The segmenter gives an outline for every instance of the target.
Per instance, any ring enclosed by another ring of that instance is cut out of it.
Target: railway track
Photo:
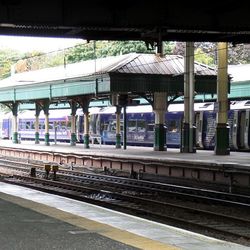
[[[245,196],[241,196],[206,190],[190,189],[190,188],[164,184],[143,181],[133,180],[111,176],[84,173],[77,171],[71,171],[63,169],[58,172],[56,181],[44,179],[44,171],[37,166],[37,178],[32,178],[28,176],[32,165],[25,163],[20,164],[8,161],[7,168],[20,174],[12,174],[11,178],[4,178],[4,181],[48,192],[66,196],[71,198],[93,203],[98,205],[133,214],[176,226],[199,232],[218,238],[225,239],[250,246],[250,206],[249,197]]]
[[[217,199],[220,204],[222,204],[223,200],[225,205],[230,204],[232,207],[235,202],[235,206],[240,206],[241,203],[246,204],[250,204],[250,196],[235,194],[213,190],[201,188],[196,188],[184,186],[163,183],[147,181],[135,179],[112,176],[110,175],[90,173],[74,170],[69,170],[68,168],[64,168],[60,166],[60,167],[57,173],[57,177],[66,182],[81,183],[90,185],[99,186],[103,185],[107,188],[111,188],[124,190],[124,189],[128,192],[132,192],[135,190],[140,192],[138,193],[148,193],[152,194],[154,191],[159,196],[173,196],[176,198],[179,194],[183,200],[185,196],[187,200],[201,201],[202,200],[213,204],[217,202]],[[4,163],[3,167],[8,167],[14,170],[29,173],[31,168],[36,168],[36,172],[40,177],[44,176],[44,164],[35,163],[35,164],[28,161],[23,162],[3,159],[0,158],[0,165]]]

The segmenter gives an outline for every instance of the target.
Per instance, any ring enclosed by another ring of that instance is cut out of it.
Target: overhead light
[[[16,26],[15,24],[7,23],[0,23],[0,27],[13,28],[17,27]]]

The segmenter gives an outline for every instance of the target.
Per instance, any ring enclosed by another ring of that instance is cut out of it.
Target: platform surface
[[[8,184],[0,182],[0,240],[1,244],[0,249],[9,250],[32,250],[49,249],[76,250],[80,249],[97,250],[109,250],[113,249],[118,250],[128,250],[139,249],[158,250],[165,249],[172,250],[176,249],[191,250],[249,250],[250,248],[245,246],[216,239],[155,222],[103,208],[97,206],[63,197],[46,193],[15,185]]]
[[[154,151],[152,147],[143,147],[127,146],[126,150],[122,149],[116,149],[114,145],[106,145],[90,144],[90,148],[86,149],[83,144],[77,144],[76,146],[72,146],[68,143],[56,143],[51,142],[50,146],[46,146],[43,141],[38,144],[34,144],[34,141],[23,141],[19,144],[13,144],[13,142],[9,140],[0,140],[0,147],[8,147],[51,152],[60,153],[87,155],[109,157],[114,157],[130,159],[145,160],[151,161],[158,160],[174,162],[198,164],[205,164],[213,166],[219,164],[230,166],[236,166],[243,167],[250,170],[250,152],[239,152],[231,151],[229,155],[215,155],[214,151],[203,150],[199,150],[195,153],[180,153],[180,149],[169,148],[165,151]]]

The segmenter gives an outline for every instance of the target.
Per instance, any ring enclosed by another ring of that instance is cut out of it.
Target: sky
[[[21,52],[30,52],[35,51],[48,52],[55,51],[74,46],[77,44],[84,42],[84,40],[80,39],[57,38],[32,37],[16,36],[6,36],[0,35],[0,49],[4,49],[8,48],[20,51]]]

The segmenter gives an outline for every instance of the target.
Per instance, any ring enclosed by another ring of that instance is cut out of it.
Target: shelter
[[[126,55],[116,56],[85,61],[73,64],[69,64],[56,67],[15,74],[1,81],[0,82],[0,102],[7,104],[12,102],[27,103],[33,103],[39,100],[48,100],[52,103],[66,102],[80,96],[89,96],[90,99],[107,99],[113,93],[125,92],[133,95],[133,97],[140,96],[147,96],[154,92],[166,92],[170,95],[177,95],[184,92],[184,57],[177,55],[168,55],[161,57],[154,54],[140,54],[132,53]],[[216,93],[216,70],[206,65],[195,62],[195,92],[202,94],[209,93],[211,94]]]

